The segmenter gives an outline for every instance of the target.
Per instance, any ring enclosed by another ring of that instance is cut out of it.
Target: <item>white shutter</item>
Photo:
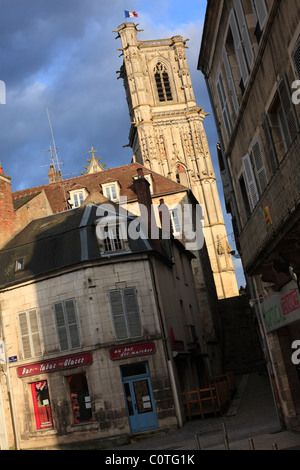
[[[58,335],[61,352],[69,349],[68,338],[65,319],[64,315],[64,311],[62,302],[61,302],[54,304],[54,306],[56,321]]]
[[[259,139],[257,138],[251,145],[252,149],[252,153],[253,161],[255,168],[257,176],[257,179],[260,191],[262,193],[267,185],[268,181],[262,153]]]
[[[232,9],[229,19],[229,21],[233,37],[234,42],[234,46],[236,58],[238,65],[241,77],[243,81],[244,86],[246,86],[249,76],[248,69],[242,45],[241,39],[236,20],[235,15],[233,10]]]
[[[109,293],[111,309],[113,321],[115,332],[116,339],[120,340],[123,339],[127,339],[128,337],[124,308],[123,307],[122,294],[120,290],[116,291],[110,291]]]
[[[259,199],[254,173],[252,167],[251,160],[249,154],[247,154],[242,158],[244,168],[244,172],[246,187],[250,205],[251,211],[254,209]]]
[[[72,349],[80,347],[80,341],[77,320],[76,309],[74,299],[70,299],[65,301],[65,306],[67,323],[68,327],[70,343]]]
[[[135,288],[128,288],[124,290],[124,302],[126,310],[127,323],[129,331],[130,337],[135,338],[133,337],[138,337],[142,335],[142,331],[141,327],[139,310],[137,300]]]
[[[252,2],[254,6],[255,13],[261,29],[262,30],[265,24],[266,20],[268,16],[268,11],[265,0],[252,0]]]
[[[39,329],[37,311],[35,310],[30,310],[29,313],[29,318],[31,334],[32,345],[34,356],[38,356],[42,355],[42,351],[41,346]]]
[[[242,45],[245,53],[249,68],[250,71],[254,62],[254,54],[252,44],[250,38],[242,4],[241,0],[234,0],[234,6],[239,27],[241,38]]]
[[[23,354],[24,359],[30,358],[32,357],[30,341],[28,324],[27,321],[27,313],[25,312],[21,312],[23,313],[19,313],[19,325],[20,329]]]
[[[39,328],[37,311],[33,309],[28,311],[19,313],[19,325],[20,329],[23,354],[24,359],[42,355],[42,350],[41,345]]]
[[[223,61],[225,69],[227,80],[231,95],[233,105],[236,115],[238,114],[239,104],[238,100],[234,81],[231,68],[226,49],[225,44],[222,51]]]
[[[219,75],[218,80],[216,85],[219,97],[223,119],[228,137],[229,139],[232,131],[232,123],[230,115],[228,106],[227,99],[224,87],[222,75],[220,72]]]

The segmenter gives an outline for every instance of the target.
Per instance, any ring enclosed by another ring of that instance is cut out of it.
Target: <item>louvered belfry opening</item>
[[[154,70],[155,74],[155,78],[158,94],[159,101],[172,101],[172,95],[171,88],[169,80],[169,77],[165,66],[159,62],[158,62]]]

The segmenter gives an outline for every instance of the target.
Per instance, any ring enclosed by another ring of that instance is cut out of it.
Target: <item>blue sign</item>
[[[9,357],[9,363],[16,362],[17,360],[17,356],[13,356]]]

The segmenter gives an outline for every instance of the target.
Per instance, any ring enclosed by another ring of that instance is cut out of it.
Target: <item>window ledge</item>
[[[85,423],[80,423],[67,426],[67,431],[68,433],[72,433],[81,432],[82,430],[86,431],[93,430],[99,430],[99,423],[97,422],[89,423],[91,422],[87,422]]]

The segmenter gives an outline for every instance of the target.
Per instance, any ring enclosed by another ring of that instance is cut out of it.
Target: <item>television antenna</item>
[[[58,151],[56,147],[53,131],[49,113],[48,108],[46,108],[46,111],[48,119],[51,134],[54,149],[50,145],[49,150],[41,150],[43,151],[50,152],[52,164],[54,168],[55,168],[61,173],[60,165],[64,165],[64,162],[61,162],[61,164],[58,160]],[[47,165],[42,165],[45,166],[49,166]]]

